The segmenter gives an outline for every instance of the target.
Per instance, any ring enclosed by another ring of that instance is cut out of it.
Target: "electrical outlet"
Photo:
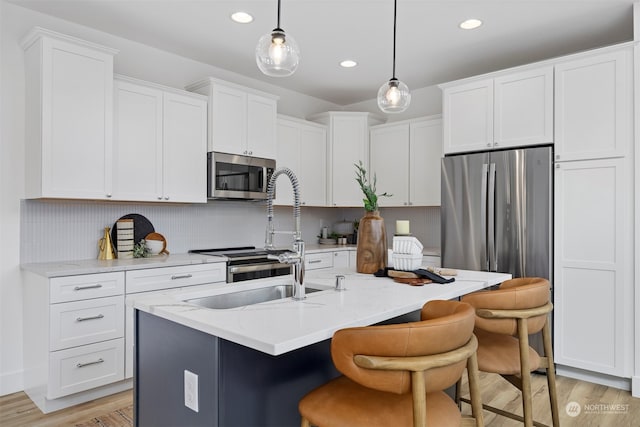
[[[198,375],[194,373],[184,369],[184,402],[185,406],[191,409],[196,412],[199,412],[198,380]]]

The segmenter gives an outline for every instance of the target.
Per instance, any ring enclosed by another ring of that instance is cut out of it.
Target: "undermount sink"
[[[267,287],[216,295],[185,300],[185,302],[212,309],[227,309],[256,304],[269,301],[291,297],[293,294],[293,285],[289,284],[282,284]],[[320,291],[325,289],[306,287],[306,293],[311,293]]]

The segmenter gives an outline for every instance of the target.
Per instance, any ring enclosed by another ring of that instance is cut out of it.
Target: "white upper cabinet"
[[[442,147],[442,119],[438,118],[428,118],[410,123],[410,140],[409,163],[410,176],[409,185],[409,204],[413,206],[441,206],[441,160],[443,156]]]
[[[407,206],[409,202],[409,177],[410,173],[409,166],[409,124],[400,124],[380,125],[372,127],[370,131],[370,157],[368,178],[371,182],[376,177],[376,189],[378,194],[383,193],[391,194],[391,197],[378,197],[378,205],[382,207],[393,206]]]
[[[113,155],[114,161],[113,200],[178,202],[189,203],[206,201],[206,144],[207,106],[206,97],[128,78],[120,77],[115,81],[115,125]]]
[[[353,112],[328,112],[311,116],[309,119],[324,124],[328,127],[329,152],[328,157],[329,206],[362,207],[363,194],[355,179],[355,166],[360,160],[368,169],[369,147],[369,126],[383,123],[381,119],[369,113]]]
[[[623,156],[629,153],[633,134],[632,81],[632,65],[631,50],[626,48],[621,50],[588,56],[557,64],[555,70],[555,149],[556,159],[561,161]]]
[[[496,77],[494,81],[494,147],[499,148],[541,144],[553,142],[553,67],[549,66],[543,68]]]
[[[443,85],[444,153],[464,152],[549,143],[553,142],[553,66],[499,75],[494,78],[488,78],[459,84],[453,83]]]
[[[208,78],[188,86],[187,90],[209,96],[209,132],[208,151],[212,151],[266,158],[275,159],[276,153],[277,96],[276,96],[212,78]]]
[[[444,142],[444,152],[449,153],[482,150],[493,147],[493,80],[489,79],[445,88],[443,92]]]
[[[35,28],[23,41],[22,45],[25,50],[26,90],[26,171],[25,198],[106,199],[111,197],[111,161],[113,90],[113,57],[118,51],[40,28]]]
[[[277,136],[278,146],[276,162],[277,167],[287,167],[294,172],[299,182],[301,202],[302,206],[326,206],[327,202],[326,166],[327,152],[327,139],[325,126],[287,116],[278,116]],[[278,179],[276,186],[276,194],[275,205],[293,205],[293,193],[291,185],[288,179]]]
[[[379,206],[440,206],[440,166],[442,154],[442,123],[439,117],[391,123],[372,127],[370,133],[370,165],[371,173],[376,175],[378,191],[390,193],[392,197],[382,197],[378,199]]]

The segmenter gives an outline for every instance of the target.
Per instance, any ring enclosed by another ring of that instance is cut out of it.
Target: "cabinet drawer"
[[[52,351],[124,337],[124,295],[111,297],[101,298],[84,301],[77,301],[50,305],[50,350]]]
[[[321,253],[307,254],[305,258],[305,269],[310,270],[325,268],[329,268],[333,267],[333,258],[334,256],[332,252],[327,252],[325,253]]]
[[[50,365],[47,398],[53,399],[101,386],[124,379],[124,338],[53,352],[49,356]]]
[[[213,263],[184,266],[160,268],[126,271],[126,293],[133,293],[166,289],[226,281],[226,263]]]
[[[50,281],[50,303],[56,303],[83,300],[87,299],[119,295],[124,294],[124,272],[114,272],[112,273],[104,273],[83,275],[52,278]]]

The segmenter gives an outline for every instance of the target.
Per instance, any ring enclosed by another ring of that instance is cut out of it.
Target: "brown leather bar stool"
[[[533,420],[531,382],[531,372],[541,368],[546,369],[553,426],[559,426],[555,373],[550,332],[549,319],[553,307],[550,301],[550,286],[548,280],[541,278],[516,278],[502,283],[497,290],[480,291],[466,295],[461,300],[474,306],[476,310],[476,323],[474,331],[479,343],[477,353],[479,371],[499,374],[521,391],[524,417],[487,405],[483,405],[484,409],[514,419],[524,422],[525,426],[545,426]],[[529,335],[542,330],[544,356],[540,356],[529,344]]]
[[[323,427],[343,426],[358,427],[434,426],[441,427],[466,425],[483,426],[482,407],[479,397],[476,356],[477,340],[473,334],[474,320],[474,309],[470,305],[455,301],[438,301],[426,303],[421,312],[421,321],[399,324],[349,328],[337,331],[332,338],[331,351],[334,364],[343,375],[315,389],[302,398],[299,404],[303,427],[313,425]],[[463,373],[466,366],[470,384],[473,418],[463,418],[457,405],[443,390],[456,383]]]

